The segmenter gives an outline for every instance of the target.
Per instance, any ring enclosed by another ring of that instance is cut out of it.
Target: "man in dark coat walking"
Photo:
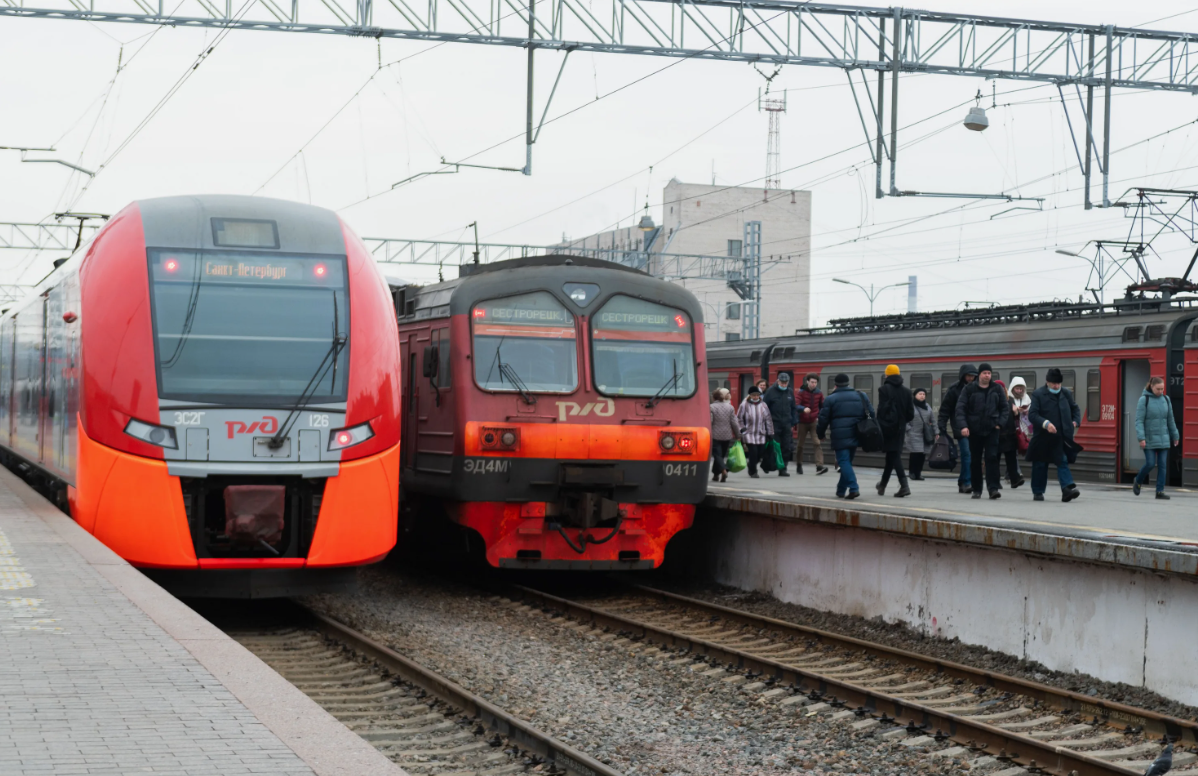
[[[988,363],[979,364],[978,380],[965,386],[957,403],[955,414],[956,425],[967,440],[970,448],[972,498],[981,498],[982,488],[982,471],[984,463],[986,486],[991,499],[1000,498],[999,444],[1002,429],[1006,424],[1010,411],[1005,391],[992,381],[992,369]]]
[[[1056,465],[1058,481],[1062,490],[1062,502],[1068,502],[1081,496],[1069,470],[1069,463],[1074,462],[1081,447],[1074,442],[1074,432],[1081,424],[1081,412],[1070,391],[1062,386],[1063,375],[1059,369],[1053,368],[1047,371],[1046,384],[1032,393],[1028,416],[1033,428],[1033,435],[1025,458],[1032,463],[1031,489],[1035,501],[1043,501],[1047,483],[1049,463]]]
[[[885,454],[885,465],[881,479],[877,486],[878,495],[884,495],[892,470],[896,473],[900,486],[894,497],[904,497],[910,494],[907,475],[903,467],[901,454],[907,425],[914,417],[914,406],[911,390],[904,386],[898,365],[891,364],[886,367],[884,380],[879,390],[877,418],[883,434],[883,450]]]
[[[782,372],[778,377],[777,382],[764,393],[763,400],[770,410],[775,430],[774,438],[779,444],[784,467],[779,470],[779,476],[785,477],[790,476],[786,466],[793,457],[794,445],[794,428],[798,420],[798,412],[794,392],[790,384],[790,375]]]
[[[944,395],[938,415],[938,427],[940,436],[951,433],[958,444],[961,469],[958,479],[959,493],[971,492],[971,456],[968,442],[962,441],[962,427],[955,425],[955,412],[961,393],[965,386],[973,382],[977,375],[977,368],[971,364],[963,364],[959,369],[959,377],[958,382],[949,387]]]
[[[836,388],[825,400],[817,422],[817,437],[822,440],[827,432],[831,430],[831,445],[841,472],[835,495],[849,500],[859,497],[859,489],[852,464],[853,457],[858,446],[857,425],[872,409],[865,394],[849,387],[849,377],[842,373],[835,376],[834,381]]]

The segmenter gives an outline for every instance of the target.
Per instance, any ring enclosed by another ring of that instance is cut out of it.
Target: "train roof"
[[[466,314],[477,303],[485,300],[527,293],[533,290],[547,290],[577,315],[588,315],[613,294],[624,294],[686,311],[696,325],[703,322],[702,306],[694,296],[683,287],[620,264],[592,258],[560,255],[526,257],[493,263],[461,265],[459,278],[425,286],[410,286],[397,289],[397,311],[400,322]],[[562,290],[565,283],[592,283],[600,287],[599,296],[580,307]]]
[[[978,311],[950,311],[913,315],[838,320],[828,327],[799,331],[794,336],[708,343],[707,350],[710,369],[757,368],[766,348],[772,345],[771,361],[885,361],[903,358],[974,361],[1002,355],[1032,354],[1049,350],[1072,352],[1124,348],[1135,342],[1164,346],[1171,327],[1180,321],[1186,324],[1198,316],[1198,300],[1178,299],[1167,301],[1153,300],[1115,305],[1034,305]]]

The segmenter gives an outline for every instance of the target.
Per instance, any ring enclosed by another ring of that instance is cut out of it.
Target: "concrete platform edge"
[[[258,658],[119,557],[9,471],[0,468],[0,476],[28,508],[99,573],[181,645],[281,741],[319,776],[407,776],[406,772],[342,724]]]
[[[919,517],[856,509],[835,509],[822,506],[770,499],[709,494],[702,505],[709,509],[749,514],[781,520],[878,531],[912,537],[988,547],[1193,578],[1198,575],[1198,554],[1100,540],[1096,538],[1037,532],[1001,526],[1001,518],[983,524],[939,518]]]

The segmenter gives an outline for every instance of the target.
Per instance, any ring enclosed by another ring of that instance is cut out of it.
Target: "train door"
[[[738,384],[739,393],[735,398],[735,402],[737,406],[747,398],[749,389],[754,385],[754,375],[751,373],[743,373],[739,375]]]
[[[1145,456],[1139,446],[1135,426],[1137,403],[1151,375],[1151,364],[1147,358],[1121,361],[1122,415],[1120,429],[1120,440],[1122,471],[1126,474],[1138,472],[1145,462]]]

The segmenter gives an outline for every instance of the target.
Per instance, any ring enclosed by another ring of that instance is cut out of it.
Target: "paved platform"
[[[6,470],[0,469],[0,698],[0,774],[50,774],[224,776],[243,774],[285,774],[289,776],[403,776],[404,772],[222,632],[124,562]]]
[[[861,497],[849,502],[834,496],[838,475],[834,469],[816,476],[814,465],[805,465],[805,474],[783,478],[773,474],[750,480],[746,471],[731,475],[725,484],[709,483],[708,508],[872,529],[944,540],[1001,547],[1055,556],[1186,575],[1198,575],[1198,491],[1169,487],[1170,501],[1157,501],[1151,487],[1135,498],[1130,486],[1080,482],[1081,498],[1064,504],[1052,470],[1045,502],[1033,502],[1029,482],[1014,490],[1005,483],[1002,498],[974,500],[957,492],[956,477],[924,472],[928,479],[911,483],[912,495],[902,499],[892,497],[898,486],[893,476],[886,496],[878,496],[875,487],[882,473],[878,468],[856,468]]]

